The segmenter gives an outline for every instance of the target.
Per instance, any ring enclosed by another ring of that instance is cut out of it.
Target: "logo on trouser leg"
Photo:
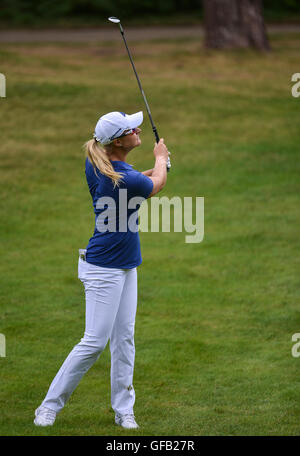
[[[128,391],[131,391],[133,388],[132,384],[131,386],[130,384],[127,388]]]

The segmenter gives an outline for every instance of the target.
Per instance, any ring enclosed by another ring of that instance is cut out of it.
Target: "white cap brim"
[[[140,111],[131,115],[126,114],[126,121],[127,119],[130,127],[131,128],[136,128],[142,124],[143,120],[143,111]]]

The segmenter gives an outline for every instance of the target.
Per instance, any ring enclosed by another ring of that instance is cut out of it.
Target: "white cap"
[[[143,120],[143,112],[141,111],[136,113],[129,115],[122,112],[111,112],[102,116],[98,121],[95,128],[94,137],[97,141],[104,145],[111,143],[115,139],[123,135],[124,131],[133,129],[137,127],[142,124]]]

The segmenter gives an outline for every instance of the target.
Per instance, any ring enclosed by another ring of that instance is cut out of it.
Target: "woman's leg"
[[[133,376],[135,355],[134,332],[137,303],[137,270],[135,268],[126,270],[126,278],[121,296],[119,308],[116,316],[110,339],[111,363],[111,401],[113,410],[120,415],[129,414],[133,414],[133,408],[135,400],[135,392],[133,386]]]
[[[86,299],[86,323],[84,336],[79,343],[75,346],[66,359],[52,382],[45,398],[41,405],[53,410],[57,413],[61,410],[80,381],[82,377],[94,363],[98,358],[108,342],[119,306],[121,296],[125,280],[125,270],[108,268],[101,268],[79,260],[80,264],[80,271],[79,278],[84,283]]]

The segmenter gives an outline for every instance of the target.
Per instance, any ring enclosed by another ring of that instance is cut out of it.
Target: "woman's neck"
[[[117,149],[115,148],[110,151],[108,151],[109,160],[114,161],[121,161],[126,162],[127,153],[129,152],[119,148]]]

